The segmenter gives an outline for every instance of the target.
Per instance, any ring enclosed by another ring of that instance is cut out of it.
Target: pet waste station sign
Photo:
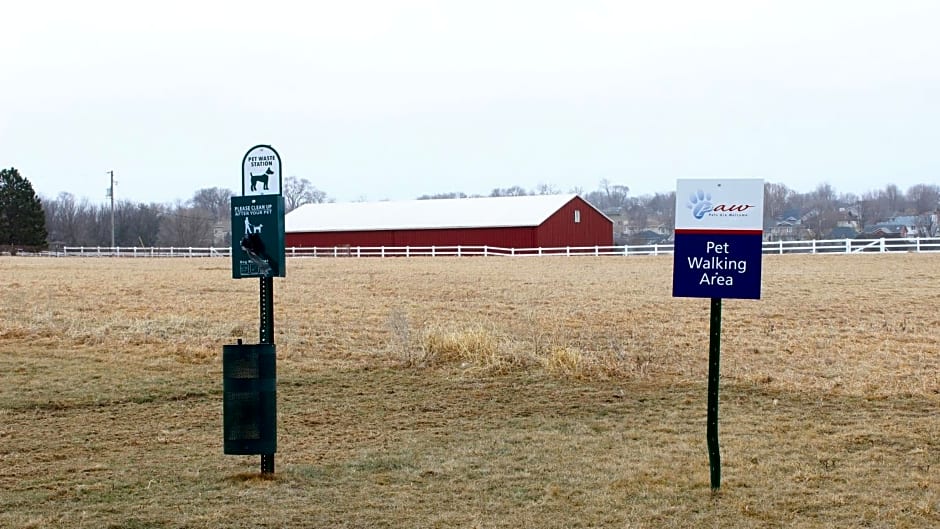
[[[282,195],[280,156],[269,145],[256,145],[246,153],[242,161],[242,196],[231,198],[232,245],[231,250],[233,279],[259,278],[259,338],[256,344],[244,343],[240,337],[235,344],[223,345],[223,446],[225,455],[261,455],[261,474],[274,474],[274,457],[277,450],[277,410],[276,347],[274,341],[274,277],[285,277],[285,248],[284,199]]]
[[[249,150],[244,156],[242,163],[242,195],[282,195],[281,159],[278,153],[270,145],[257,145]]]
[[[709,458],[711,489],[720,489],[721,471],[718,424],[722,298],[760,299],[763,214],[763,181],[759,179],[679,179],[677,183],[673,275],[673,297],[711,298],[709,341],[706,438]]]
[[[232,268],[233,278],[260,277],[285,277],[284,202],[282,195],[261,195],[255,196],[232,197],[231,210],[232,242]]]
[[[760,299],[763,214],[763,179],[713,179],[709,180],[681,179],[677,181],[673,282],[673,297],[684,297]]]

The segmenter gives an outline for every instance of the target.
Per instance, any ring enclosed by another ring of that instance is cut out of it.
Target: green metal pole
[[[273,284],[273,277],[262,277],[260,280],[260,325],[259,342],[270,344],[274,343]]]
[[[720,488],[721,476],[721,467],[718,434],[718,412],[719,400],[718,395],[719,381],[721,327],[721,298],[711,298],[709,354],[708,393],[707,402],[707,430],[706,435],[709,455],[711,487],[713,491]]]
[[[274,344],[274,319],[273,296],[273,278],[269,276],[260,278],[260,331],[259,342],[263,344]],[[275,468],[274,453],[269,454],[261,454],[261,474],[274,474]]]

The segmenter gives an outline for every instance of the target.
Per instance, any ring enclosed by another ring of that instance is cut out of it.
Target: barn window
[[[574,223],[580,223],[581,221],[581,217],[580,210],[576,210],[578,209],[574,210]]]

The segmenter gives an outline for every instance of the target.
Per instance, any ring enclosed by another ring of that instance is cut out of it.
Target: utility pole
[[[114,171],[112,170],[107,172],[110,174],[110,187],[108,191],[108,195],[110,198],[111,204],[110,208],[111,224],[111,248],[115,248],[115,234],[114,211]]]

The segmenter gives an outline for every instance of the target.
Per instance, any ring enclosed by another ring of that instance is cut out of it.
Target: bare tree
[[[638,199],[634,199],[629,201],[622,211],[627,220],[627,226],[634,232],[643,230],[649,228],[649,222],[650,210]]]
[[[881,194],[880,198],[884,205],[884,209],[888,211],[888,216],[892,216],[900,213],[903,205],[902,200],[903,197],[897,185],[893,184],[887,184]]]
[[[780,183],[768,183],[764,184],[764,214],[765,220],[771,220],[780,217],[788,207],[788,202],[795,193],[785,185]]]
[[[79,239],[79,220],[80,210],[73,194],[62,192],[54,199],[43,199],[46,218],[46,224],[49,234],[48,239],[52,245],[65,245],[76,244]]]
[[[656,193],[651,196],[645,196],[640,199],[645,202],[652,215],[656,217],[661,225],[668,231],[674,230],[676,199],[675,190],[667,193]]]
[[[938,220],[938,213],[935,212],[931,213],[926,213],[917,216],[916,224],[915,225],[918,231],[918,236],[923,237],[935,237],[938,233],[938,228],[937,224]]]
[[[550,184],[540,183],[535,189],[532,194],[539,195],[554,195],[559,194],[558,188]]]
[[[92,204],[84,197],[79,203],[72,194],[63,192],[54,199],[46,199],[44,203],[49,241],[54,245],[104,246],[110,244],[110,209],[98,205]]]
[[[427,194],[419,196],[416,200],[427,200],[448,199],[468,198],[468,195],[462,192],[449,192],[445,193],[440,193],[428,195]]]
[[[628,201],[629,187],[625,185],[616,184],[612,184],[606,179],[602,179],[600,183],[601,189],[605,194],[607,199],[608,207],[622,207],[626,205]]]
[[[630,206],[629,191],[629,187],[625,185],[613,184],[608,179],[601,179],[598,190],[591,192],[584,196],[586,200],[599,209],[606,211],[614,209],[619,209],[624,211]]]
[[[496,188],[492,190],[489,196],[492,197],[519,196],[525,196],[529,194],[525,189],[520,186],[516,185],[508,188]]]
[[[326,193],[314,187],[308,179],[301,179],[295,176],[290,176],[285,180],[284,185],[283,194],[285,202],[285,213],[289,212],[303,205],[313,203],[322,203],[327,202],[328,198]]]
[[[911,187],[906,194],[908,201],[914,209],[914,212],[918,214],[935,212],[940,204],[940,186],[932,184],[919,184]]]
[[[155,246],[158,242],[160,226],[164,215],[164,207],[158,204],[151,204],[135,203],[128,201],[121,201],[116,205],[115,218],[116,233],[115,238],[117,246]]]
[[[110,208],[105,206],[92,204],[85,198],[80,204],[80,209],[81,213],[79,219],[80,223],[78,244],[84,246],[110,246]]]
[[[207,211],[212,217],[214,221],[221,221],[230,217],[230,203],[231,197],[235,195],[232,190],[216,187],[204,188],[196,191],[189,203],[190,206]]]
[[[832,231],[838,224],[839,217],[836,191],[829,183],[820,183],[806,198],[806,205],[810,210],[804,213],[803,223],[811,231],[814,237],[819,238]]]
[[[867,226],[884,219],[889,215],[887,209],[882,207],[882,203],[879,192],[870,191],[865,193],[860,197],[858,205],[859,215],[859,224],[862,231]]]
[[[213,226],[214,220],[208,211],[201,209],[178,204],[167,211],[160,225],[158,240],[161,246],[178,246],[185,247],[194,246],[201,247],[213,245]]]

